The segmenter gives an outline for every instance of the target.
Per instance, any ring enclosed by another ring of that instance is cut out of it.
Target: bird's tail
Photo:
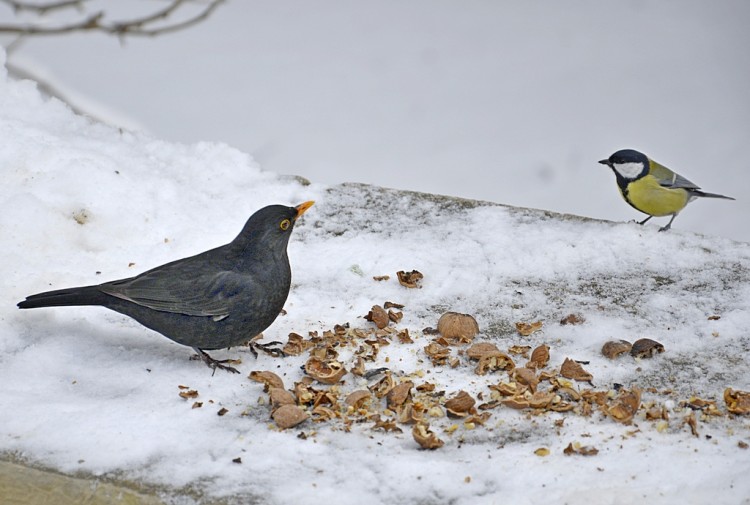
[[[103,294],[95,285],[57,290],[41,293],[29,296],[23,301],[19,302],[17,306],[22,309],[45,307],[66,306],[101,305],[108,295]]]
[[[699,190],[695,190],[691,192],[692,194],[699,197],[718,198],[724,199],[735,200],[735,198],[723,195],[711,193],[709,193]]]

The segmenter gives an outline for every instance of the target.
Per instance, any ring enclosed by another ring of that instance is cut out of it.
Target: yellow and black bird
[[[607,159],[598,162],[608,166],[614,171],[619,189],[625,201],[635,209],[649,216],[638,224],[644,224],[654,216],[659,217],[671,215],[670,222],[659,231],[667,231],[677,215],[689,202],[698,197],[720,198],[734,200],[733,198],[718,194],[704,192],[696,184],[649,158],[643,153],[630,149],[624,149],[616,152]]]

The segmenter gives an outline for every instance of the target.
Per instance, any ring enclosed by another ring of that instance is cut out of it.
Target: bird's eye
[[[279,226],[281,230],[285,231],[290,227],[291,223],[289,219],[285,219],[281,221]]]

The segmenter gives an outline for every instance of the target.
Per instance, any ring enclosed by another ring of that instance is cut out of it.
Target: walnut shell
[[[549,361],[550,357],[549,351],[550,347],[545,344],[542,344],[534,349],[531,354],[530,362],[527,365],[527,367],[532,368],[544,368]]]
[[[606,414],[613,418],[615,420],[624,424],[630,424],[640,405],[641,392],[638,388],[634,388],[631,390],[622,390],[615,399],[613,405],[605,409]]]
[[[516,396],[517,397],[511,397],[502,399],[501,403],[506,406],[515,409],[522,410],[530,407],[529,402],[525,398]]]
[[[450,417],[464,417],[469,414],[475,403],[475,400],[465,391],[461,390],[453,397],[447,400],[444,405]]]
[[[542,329],[543,323],[542,321],[537,321],[529,323],[525,322],[516,322],[515,325],[518,332],[521,336],[528,336]]]
[[[369,390],[379,399],[384,397],[393,389],[395,385],[394,380],[390,372],[386,372],[383,378],[374,384],[369,386]]]
[[[337,417],[335,411],[330,408],[325,406],[319,405],[313,409],[312,413],[314,421],[318,422],[329,421]]]
[[[480,331],[476,319],[471,315],[454,312],[447,312],[440,317],[437,327],[439,333],[447,339],[458,339],[463,342],[471,341]]]
[[[311,340],[305,340],[301,335],[294,333],[290,333],[288,337],[288,342],[283,346],[282,350],[285,354],[295,356],[299,355],[306,350],[315,345]]]
[[[421,287],[420,282],[424,277],[422,273],[416,270],[412,270],[411,272],[401,271],[397,271],[397,277],[400,284],[405,287],[410,288],[417,288]]]
[[[450,353],[450,349],[436,342],[432,342],[423,348],[424,350],[434,365],[442,365],[446,363],[449,357]]]
[[[415,425],[412,431],[413,439],[424,449],[436,449],[443,446],[444,442],[438,438],[436,434],[429,429],[429,424],[420,424]]]
[[[388,326],[389,320],[389,314],[381,306],[377,305],[373,305],[369,313],[365,317],[366,320],[372,322],[376,325],[378,329],[382,329]]]
[[[475,369],[475,373],[479,375],[485,375],[487,372],[491,372],[497,370],[512,370],[515,368],[515,364],[509,356],[502,352],[498,351],[495,353],[489,353],[482,356],[481,357]]]
[[[616,359],[619,355],[630,352],[632,348],[632,344],[626,340],[617,340],[615,341],[609,341],[605,343],[602,347],[601,351],[604,356],[610,359]]]
[[[536,391],[536,388],[539,382],[539,378],[537,377],[535,371],[532,369],[524,367],[514,369],[513,375],[514,379],[519,383],[527,386],[531,389],[532,393]]]
[[[273,387],[269,389],[269,397],[273,408],[277,408],[283,405],[292,405],[296,404],[296,399],[294,395],[288,391],[282,388]]]
[[[495,344],[488,342],[478,342],[471,345],[466,351],[466,355],[471,359],[479,360],[483,356],[487,354],[498,353],[502,353]]]
[[[345,402],[346,405],[356,408],[360,408],[364,407],[366,403],[372,399],[371,394],[369,390],[358,390],[351,393],[346,397]]]
[[[348,372],[340,362],[333,360],[327,360],[325,361],[315,357],[311,357],[305,364],[304,369],[307,374],[319,382],[325,384],[335,384]]]
[[[738,390],[734,390],[731,388],[726,388],[723,395],[727,409],[730,413],[738,415],[745,415],[750,414],[750,392]]]
[[[407,403],[398,411],[398,422],[405,424],[423,423],[426,411],[423,405],[416,405],[411,403]]]
[[[492,385],[488,386],[492,390],[497,392],[501,395],[507,397],[522,395],[528,388],[528,387],[517,382],[512,382],[510,383],[500,383],[496,385]]]
[[[301,407],[294,405],[282,405],[272,413],[272,417],[277,426],[282,429],[290,428],[298,425],[308,419],[309,415]]]
[[[532,408],[540,409],[544,409],[550,406],[553,402],[556,396],[555,392],[549,392],[537,391],[532,394],[528,399],[529,405]]]
[[[387,404],[389,408],[393,409],[402,405],[409,399],[411,390],[414,386],[414,383],[410,381],[404,381],[392,388],[386,395]]]
[[[648,338],[642,338],[634,342],[630,352],[633,357],[640,358],[650,358],[657,354],[665,352],[664,346],[660,343]]]
[[[268,371],[253,371],[249,374],[248,378],[257,382],[262,382],[265,386],[264,391],[268,391],[272,388],[279,388],[284,389],[284,384],[280,377],[276,374],[272,372]]]
[[[316,395],[316,391],[307,384],[303,382],[296,382],[294,388],[294,394],[299,404],[307,404],[313,401]]]
[[[579,381],[589,382],[593,379],[593,375],[588,372],[577,362],[566,357],[561,367],[560,373],[563,377]]]

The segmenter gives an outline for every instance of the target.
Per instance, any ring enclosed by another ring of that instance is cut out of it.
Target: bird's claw
[[[240,372],[235,368],[231,366],[225,364],[233,361],[229,359],[221,360],[217,360],[213,358],[204,351],[195,347],[194,349],[197,353],[197,355],[190,358],[193,359],[199,359],[203,361],[207,366],[213,370],[212,377],[215,373],[216,369],[226,370],[227,372],[239,374]]]
[[[258,358],[258,350],[262,351],[265,353],[274,357],[286,357],[287,355],[282,349],[274,346],[278,346],[282,344],[282,343],[278,341],[274,341],[262,344],[251,340],[248,344],[250,350],[256,359]]]

